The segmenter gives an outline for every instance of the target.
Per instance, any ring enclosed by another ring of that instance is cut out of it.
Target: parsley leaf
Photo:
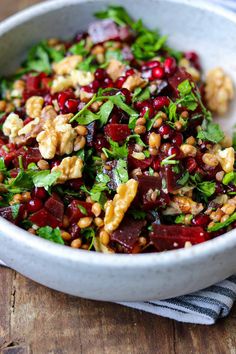
[[[126,158],[128,155],[128,149],[126,144],[125,144],[121,146],[116,142],[110,139],[109,141],[110,145],[110,149],[104,148],[102,150],[108,159],[110,157],[116,159],[122,158]]]
[[[197,189],[207,197],[208,197],[212,196],[215,192],[215,188],[216,186],[215,182],[211,182],[207,181],[208,182],[202,182],[197,184]]]
[[[174,154],[172,155],[171,155],[167,157],[161,161],[161,166],[168,165],[174,165],[179,163],[179,161],[177,160],[173,160],[173,159],[176,155]]]
[[[127,182],[129,178],[128,173],[127,161],[123,160],[124,159],[119,159],[117,162],[116,168],[114,170],[114,178],[117,185],[119,185]]]
[[[69,48],[69,52],[75,55],[80,55],[84,56],[88,54],[88,52],[85,48],[85,40],[81,40],[80,42],[73,45]]]
[[[19,213],[20,205],[21,204],[15,204],[11,205],[12,216],[14,220],[16,219]]]
[[[218,143],[223,140],[224,136],[224,134],[219,125],[220,124],[209,122],[211,123],[208,123],[205,130],[202,130],[198,132],[197,138],[204,140],[210,141],[214,143]]]
[[[91,227],[87,228],[81,229],[81,234],[86,240],[90,242],[90,245],[88,249],[89,251],[93,246],[94,242],[96,234],[95,235],[95,230]]]
[[[4,160],[5,159],[1,157],[0,160],[0,172],[5,173],[7,170]]]
[[[58,228],[53,229],[53,228],[49,226],[39,228],[36,232],[39,237],[40,235],[40,237],[53,242],[56,243],[60,244],[64,244],[64,242],[62,238],[60,229]]]
[[[86,208],[79,204],[77,204],[77,208],[79,209],[82,214],[87,215],[87,211]]]
[[[49,170],[43,170],[45,171],[41,171],[34,173],[32,178],[34,183],[35,187],[44,187],[46,190],[53,185],[61,174],[61,172],[57,171],[51,172],[51,174]]]
[[[236,212],[235,212],[224,222],[219,222],[215,223],[215,225],[209,228],[208,229],[209,232],[214,232],[219,230],[228,226],[233,222],[236,220]]]
[[[188,182],[190,175],[188,171],[187,172],[186,171],[182,177],[178,179],[177,184],[182,186],[186,185],[187,181]]]
[[[132,101],[134,102],[148,100],[150,97],[150,91],[148,87],[144,89],[143,89],[139,87],[137,88],[136,88],[133,94]]]
[[[80,70],[88,72],[88,71],[91,72],[95,71],[97,67],[97,64],[95,64],[95,57],[96,56],[92,55],[88,57],[81,62],[78,66],[78,67]]]
[[[100,19],[111,19],[117,24],[120,26],[123,26],[127,24],[130,26],[133,26],[133,21],[130,17],[127,12],[123,7],[119,6],[110,6],[112,5],[108,6],[107,10],[95,13],[95,16]]]
[[[146,213],[145,211],[134,209],[129,209],[128,212],[128,214],[132,215],[135,220],[143,220],[145,219],[147,214]]]

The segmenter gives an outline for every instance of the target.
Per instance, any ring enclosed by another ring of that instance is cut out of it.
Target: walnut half
[[[67,157],[62,160],[59,166],[53,167],[52,171],[58,171],[62,173],[56,182],[57,183],[63,183],[71,179],[81,178],[82,176],[83,163],[82,159],[76,156],[71,156],[73,157]]]

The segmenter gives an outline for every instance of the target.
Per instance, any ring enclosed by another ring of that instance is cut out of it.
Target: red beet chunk
[[[52,196],[46,201],[45,205],[45,209],[46,209],[55,217],[60,221],[62,222],[64,213],[64,206],[60,198],[56,198]]]
[[[168,194],[163,191],[162,186],[162,180],[160,177],[150,176],[141,175],[137,177],[137,179],[139,183],[138,190],[138,195],[145,210],[150,210],[158,206],[159,207],[164,207],[170,203],[170,199]]]
[[[59,220],[46,209],[44,207],[37,212],[33,214],[29,217],[29,220],[34,224],[35,224],[40,227],[49,226],[50,226],[53,228],[60,227],[61,225],[61,224],[60,220]]]
[[[28,91],[31,91],[36,90],[40,88],[40,77],[39,75],[37,76],[28,76],[26,80],[26,87]]]
[[[174,97],[176,97],[179,95],[178,86],[180,83],[186,80],[188,80],[192,81],[192,79],[191,75],[186,72],[185,69],[181,68],[178,68],[174,74],[174,75],[169,78],[168,81],[169,85],[172,90]]]
[[[196,226],[191,227],[172,225],[162,225],[152,224],[153,230],[149,234],[151,242],[152,242],[158,251],[170,250],[184,247],[186,242],[191,242],[192,245],[195,245],[204,242],[209,239],[207,232],[204,231],[202,227]]]
[[[2,217],[11,222],[15,224],[18,222],[23,215],[24,211],[24,206],[22,203],[19,207],[18,215],[15,218],[12,211],[12,207],[11,206],[0,208],[0,217]]]
[[[111,20],[109,19],[105,19],[107,20],[97,21],[89,25],[88,32],[91,37],[92,41],[94,44],[103,42],[105,41],[119,38],[120,33],[119,32],[117,25]]]
[[[14,160],[13,159],[13,163],[15,167],[19,167],[19,156],[22,156],[23,164],[24,168],[28,168],[26,167],[31,163],[37,163],[41,158],[42,160],[42,155],[41,155],[39,150],[38,147],[20,147],[16,152],[16,156]]]
[[[28,89],[24,90],[23,95],[23,100],[25,101],[31,97],[34,96],[45,96],[48,92],[48,90],[46,89],[29,90],[28,90],[26,90]]]
[[[8,166],[11,161],[16,157],[16,152],[15,145],[11,143],[10,144],[2,145],[0,148],[0,157],[3,157],[4,159],[5,164]]]
[[[93,216],[92,209],[92,203],[88,203],[83,201],[76,200],[74,199],[69,205],[67,208],[66,213],[66,214],[68,217],[70,222],[76,222],[81,218],[87,216]],[[83,209],[87,210],[86,211],[86,213],[82,212],[84,211]],[[79,207],[80,205],[81,207],[81,208]]]
[[[152,162],[153,162],[153,158],[151,157],[144,159],[146,160],[141,160],[135,159],[132,155],[128,155],[128,165],[130,170],[136,169],[137,168],[141,168],[139,169],[144,170],[151,166]]]
[[[112,139],[113,141],[120,142],[124,140],[131,134],[131,130],[129,128],[127,124],[108,124],[104,129],[106,135]]]
[[[162,167],[161,174],[164,179],[166,182],[166,187],[169,193],[170,193],[181,187],[178,183],[178,181],[183,175],[183,171],[182,171],[180,163],[178,165],[180,169],[180,172],[176,173],[173,167],[173,165],[166,165]]]
[[[133,218],[126,216],[123,220],[118,229],[114,231],[111,235],[111,241],[113,241],[117,242],[121,245],[126,248],[130,254],[138,243],[138,239],[141,233],[143,227],[145,226],[146,222],[145,220],[134,220]]]

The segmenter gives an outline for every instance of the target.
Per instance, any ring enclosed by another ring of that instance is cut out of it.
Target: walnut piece
[[[233,99],[234,93],[233,84],[231,78],[224,72],[222,68],[218,67],[211,70],[207,73],[205,90],[206,96],[206,101],[209,109],[221,115],[222,114],[226,113],[229,107],[229,102]]]
[[[40,117],[44,102],[44,99],[40,96],[31,96],[26,102],[26,112],[29,117],[34,118],[38,118]]]
[[[68,76],[69,77],[60,76],[58,76],[53,80],[51,88],[51,92],[52,94],[63,91],[73,86],[72,78]]]
[[[125,69],[125,65],[120,62],[120,61],[113,59],[111,59],[108,66],[106,70],[107,70],[108,75],[110,76],[113,81],[115,81],[123,74]]]
[[[179,63],[179,66],[185,68],[186,72],[188,72],[192,77],[195,82],[198,82],[200,80],[201,76],[199,70],[198,70],[193,66],[191,64],[189,60],[185,58],[182,58]]]
[[[119,185],[117,189],[117,193],[112,200],[107,201],[104,207],[105,211],[104,226],[106,232],[110,233],[117,229],[123,218],[125,214],[135,197],[137,193],[138,186],[138,182],[134,179],[130,179],[127,183]]]
[[[53,62],[52,67],[54,71],[57,75],[65,75],[70,74],[72,70],[76,68],[79,63],[82,62],[83,58],[81,55],[71,55],[73,56],[69,56],[56,63],[54,63]]]
[[[77,85],[82,86],[86,86],[93,82],[94,80],[94,74],[91,72],[87,72],[80,70],[73,70],[71,74],[71,77],[73,85],[75,88]]]
[[[38,126],[40,122],[40,118],[37,118],[33,120],[24,126],[23,127],[23,128],[18,131],[18,135],[20,136],[21,135],[31,135],[31,138],[32,137],[37,137],[35,136],[37,135],[33,136],[32,135],[31,133],[36,129],[34,128]]]
[[[10,141],[14,141],[14,137],[15,139],[18,135],[19,130],[23,128],[23,121],[24,120],[20,119],[18,115],[14,113],[10,113],[6,119],[3,125],[3,131],[4,135],[9,137]]]
[[[73,157],[68,157],[64,158],[58,166],[52,168],[52,171],[58,171],[62,173],[56,182],[60,184],[72,179],[80,178],[82,177],[82,173],[83,163],[82,159],[76,156],[71,156]]]
[[[69,114],[65,115],[61,115],[57,116],[54,120],[48,120],[44,123],[43,127],[43,131],[40,132],[37,137],[37,140],[39,144],[39,149],[42,156],[46,159],[52,159],[56,154],[60,155],[69,154],[73,151],[74,145],[74,141],[77,135],[75,129],[68,123],[73,115]]]
[[[127,89],[131,91],[131,92],[135,90],[136,88],[140,87],[142,88],[146,86],[147,85],[147,81],[141,78],[141,75],[139,73],[135,73],[135,74],[128,77],[124,83],[122,87]]]
[[[232,172],[234,169],[235,155],[234,148],[232,147],[230,147],[223,150],[218,150],[217,155],[218,161],[219,161],[221,165],[223,170],[227,173]]]

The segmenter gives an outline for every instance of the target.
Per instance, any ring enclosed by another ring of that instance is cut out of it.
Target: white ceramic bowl
[[[127,255],[106,255],[93,252],[82,251],[51,243],[30,234],[1,218],[0,219],[0,258],[11,267],[28,277],[49,287],[77,296],[100,300],[127,301],[171,298],[175,296],[192,292],[210,285],[227,277],[236,272],[236,231],[232,231],[211,241],[186,249],[153,254]],[[141,0],[119,0],[115,2],[126,7],[129,12],[136,18],[142,18],[147,25],[153,28],[160,28],[163,33],[169,34],[169,40],[170,44],[180,49],[187,50],[193,49],[200,53],[205,69],[219,65],[225,68],[234,78],[236,83],[236,66],[235,62],[236,48],[236,17],[231,13],[204,3],[196,1],[178,0],[147,1]],[[14,71],[32,44],[42,39],[59,36],[66,38],[70,37],[79,30],[86,29],[89,22],[93,20],[92,14],[97,10],[105,7],[110,1],[58,0],[40,4],[18,14],[0,24],[0,68],[1,74],[6,74]],[[234,106],[228,118],[224,118],[224,127],[229,127],[233,125],[233,114],[236,110]]]

